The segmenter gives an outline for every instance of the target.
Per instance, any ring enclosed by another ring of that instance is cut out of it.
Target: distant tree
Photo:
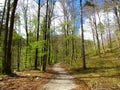
[[[98,28],[101,36],[102,43],[102,47],[104,54],[105,52],[105,48],[104,43],[103,34],[105,33],[104,30],[104,26],[101,22],[98,24]]]
[[[92,14],[94,10],[93,11],[94,4],[90,3],[92,2],[86,1],[84,5],[85,10],[85,14],[89,20],[89,22],[92,32],[93,39],[94,49],[96,52],[96,56],[97,54],[97,48],[96,41],[96,37],[95,34],[96,36],[95,31],[93,20],[93,18]]]
[[[17,30],[18,29],[19,36],[15,37],[17,38],[16,42],[17,40],[17,71],[20,71],[20,66],[21,52],[21,46],[22,48],[21,43],[22,43],[21,40],[21,36],[20,38],[21,32],[21,30],[20,25],[21,27],[20,17],[18,13],[16,13],[15,16],[15,21],[16,25],[15,23],[16,29]]]
[[[97,43],[97,53],[99,56],[100,58],[100,43],[98,31],[96,17],[97,9],[97,5],[95,3],[97,2],[93,0],[91,1],[92,0],[88,1],[87,1],[85,5],[86,6],[88,6],[92,8],[92,13],[93,11],[92,17],[93,25],[95,32],[96,39]]]
[[[71,38],[70,38],[70,42],[71,42],[71,49],[70,50],[71,50],[71,61],[70,62],[72,64],[72,61],[74,61],[76,59],[76,47],[75,47],[76,46],[76,43],[75,42],[76,42],[75,39],[76,38],[75,29],[76,29],[76,18],[79,17],[79,12],[77,11],[77,8],[76,8],[77,6],[75,5],[75,0],[69,0],[67,1],[67,5],[69,8],[68,8],[68,11],[70,13],[71,16],[69,16],[70,20],[68,22],[69,23],[69,33],[70,35],[69,35]],[[72,21],[70,22],[70,20]],[[70,23],[69,23],[70,22]],[[69,44],[70,44],[70,43]],[[70,46],[70,45],[69,46]]]
[[[98,32],[100,32],[101,39],[102,43],[103,52],[105,53],[104,42],[103,38],[104,30],[104,26],[101,21],[100,10],[100,9],[97,4],[96,13],[98,17],[99,23],[97,26],[98,26],[97,29],[98,27]],[[110,32],[110,34],[111,34],[111,33]]]
[[[24,21],[25,28],[26,34],[26,54],[25,67],[27,67],[27,65],[28,53],[29,39],[28,25],[28,0],[23,1],[25,0],[23,0],[22,4],[22,8]],[[25,2],[26,2],[26,3],[25,4]]]
[[[108,45],[111,51],[112,51],[112,39],[111,34],[110,23],[109,11],[110,12],[109,8],[110,10],[109,1],[105,0],[104,3],[104,10],[106,13],[106,19],[107,29],[106,29],[108,41]]]
[[[64,21],[62,27],[64,35],[65,41],[65,57],[69,57],[70,52],[69,54],[70,51],[69,50],[69,44],[70,42],[68,38],[69,36],[69,23],[68,25],[69,19],[69,15],[68,10],[66,4],[67,6],[67,0],[61,0],[61,3],[63,12],[64,16],[63,14]],[[70,63],[70,62],[69,61],[69,63]]]

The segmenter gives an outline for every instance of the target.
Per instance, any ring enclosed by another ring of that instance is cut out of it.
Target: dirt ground
[[[5,76],[1,76],[0,85],[0,90],[36,90],[39,85],[39,88],[43,86],[44,84],[48,82],[51,77],[53,76],[54,72],[53,72],[51,67],[53,66],[49,66],[47,69],[47,72],[43,73],[39,73],[41,72],[38,70],[31,70],[19,72],[16,72],[16,75],[18,76],[13,77]]]

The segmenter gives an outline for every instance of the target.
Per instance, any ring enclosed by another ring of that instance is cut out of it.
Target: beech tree
[[[37,24],[38,22],[37,27],[37,36],[36,40],[38,43],[39,39],[39,35],[40,25],[40,6],[41,2],[40,4],[41,0],[39,0],[38,3],[38,19]],[[38,61],[38,55],[39,51],[38,50],[38,45],[36,49],[36,54],[34,66],[35,70],[37,69]]]
[[[22,1],[21,5],[22,3],[22,10],[24,22],[24,25],[26,33],[26,54],[25,67],[27,67],[28,53],[29,39],[28,25],[28,0],[25,1],[23,0]]]
[[[50,1],[46,0],[46,13],[44,21],[45,23],[43,33],[43,39],[45,42],[44,43],[43,52],[44,54],[42,60],[43,58],[43,66],[42,64],[43,68],[42,66],[42,71],[46,71],[47,60],[48,54],[47,53],[48,49],[47,44],[48,46],[47,42],[48,30],[48,14],[49,16],[48,12],[49,2]]]
[[[6,19],[6,27],[7,33],[6,31],[5,36],[7,36],[8,35],[7,39],[6,37],[5,37],[4,41],[6,38],[6,42],[4,43],[5,47],[3,50],[5,50],[4,57],[6,59],[3,59],[3,73],[7,74],[11,74],[12,73],[11,66],[12,52],[12,48],[11,50],[12,44],[13,31],[14,27],[14,21],[15,13],[17,5],[18,0],[14,0],[13,3],[11,14],[12,15],[8,14],[10,13],[10,0],[8,0],[8,5],[7,3],[8,9],[7,7],[7,12],[8,16],[7,14],[8,17]],[[9,15],[10,15],[10,25],[9,36],[8,34],[8,25],[9,21],[8,23],[9,19]],[[7,49],[7,50],[4,49],[8,48]],[[8,39],[8,43],[7,41]]]
[[[85,47],[84,42],[84,36],[83,23],[83,9],[82,0],[80,0],[80,16],[81,30],[81,50],[82,64],[82,68],[85,69],[86,69],[86,64],[85,53],[85,49],[84,45]]]
[[[7,5],[6,19],[5,24],[5,30],[4,39],[3,48],[3,52],[2,65],[2,71],[3,73],[7,73],[7,50],[8,42],[7,44],[8,38],[8,32],[9,26],[9,22],[10,18],[9,20],[10,14],[10,0],[8,0]],[[10,70],[10,72],[11,72],[11,71]]]

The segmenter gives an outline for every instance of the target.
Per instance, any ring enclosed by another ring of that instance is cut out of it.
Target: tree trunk
[[[6,57],[7,64],[6,62],[7,68],[6,74],[7,72],[7,74],[11,74],[12,73],[11,66],[12,52],[11,48],[12,46],[12,39],[13,35],[14,23],[14,18],[17,5],[18,0],[14,0],[13,5],[13,7],[10,20],[10,27],[9,36],[8,45],[7,58]]]
[[[86,64],[85,53],[84,40],[84,36],[83,23],[83,13],[82,9],[83,11],[82,6],[82,0],[80,0],[80,14],[81,12],[80,16],[81,28],[81,39],[82,37],[81,44],[81,49],[82,61],[82,68],[85,69],[86,69]]]
[[[24,14],[23,12],[24,16],[24,21],[25,25],[26,37],[26,55],[25,64],[25,68],[27,68],[27,61],[28,57],[27,53],[28,55],[28,50],[29,40],[28,27],[28,19],[27,15],[28,7],[28,0],[27,1],[27,6],[23,8],[24,10]]]
[[[40,25],[40,2],[41,2],[41,0],[39,0],[39,3],[38,3],[38,26],[37,26],[37,42],[39,41],[39,25]],[[38,65],[38,53],[40,52],[38,51],[38,45],[36,49],[35,65],[34,65],[34,69],[36,70],[37,69],[37,65]],[[37,43],[38,44],[38,43]]]
[[[108,38],[109,42],[109,44],[108,42],[110,50],[112,53],[112,44],[111,33],[110,28],[110,24],[109,20],[110,22],[108,13],[107,11],[107,20],[108,30],[108,34],[109,40]]]
[[[5,14],[7,14],[6,18],[5,29],[6,30],[5,33],[4,41],[3,46],[3,57],[2,61],[3,59],[2,64],[2,71],[3,73],[7,73],[7,52],[8,48],[7,50],[8,42],[7,44],[8,38],[8,31],[9,23],[10,9],[10,0],[8,0],[7,5],[7,13]]]
[[[96,56],[97,54],[97,50],[95,37],[95,32],[93,28],[91,16],[90,18],[90,22],[92,33],[93,39],[94,49],[96,52]]]
[[[3,11],[2,18],[0,24],[0,42],[1,40],[1,34],[3,26],[3,22],[6,10],[6,8],[7,0],[5,0]]]
[[[21,39],[19,39],[18,44],[18,48],[17,52],[18,50],[17,62],[17,71],[20,71],[20,62],[21,50],[21,46],[20,42],[21,44]]]
[[[100,44],[98,32],[96,21],[96,17],[94,13],[94,23],[96,36],[97,42],[97,53],[99,56],[100,57],[101,57],[100,52]]]
[[[104,43],[103,36],[102,32],[101,31],[101,36],[102,44],[103,52],[105,53]],[[100,16],[98,11],[97,10],[98,19],[99,17],[99,22],[101,23]],[[100,30],[101,28],[101,24],[100,23]]]
[[[48,0],[47,1],[46,3],[47,3],[46,7],[46,11],[45,22],[45,26],[44,24],[45,28],[44,26],[43,37],[44,42],[45,40],[43,51],[43,53],[45,53],[43,57],[43,69],[42,67],[43,71],[46,71],[46,67],[48,55],[47,54],[48,49],[47,38],[48,34],[47,36],[48,30]]]
[[[101,37],[102,43],[103,53],[105,53],[105,49],[104,45],[103,34],[101,32]]]

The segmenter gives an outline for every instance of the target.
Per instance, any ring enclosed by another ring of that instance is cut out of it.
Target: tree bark
[[[86,62],[85,53],[84,40],[84,36],[83,23],[83,11],[82,4],[82,0],[80,0],[80,14],[81,12],[80,16],[81,28],[81,40],[82,38],[81,43],[81,49],[82,61],[82,68],[85,69],[86,69]]]
[[[1,34],[3,26],[4,16],[5,16],[6,8],[7,0],[5,0],[3,11],[2,18],[0,24],[0,42],[1,40]]]
[[[39,3],[38,3],[38,26],[37,26],[37,42],[39,41],[39,25],[40,25],[40,2],[41,2],[41,0],[39,0]],[[37,48],[36,48],[36,58],[35,58],[35,65],[34,65],[34,69],[37,70],[37,65],[38,65],[38,53],[40,52],[38,51],[38,45],[37,45]],[[37,43],[38,44],[38,43]]]
[[[11,67],[12,53],[11,46],[12,48],[12,39],[13,35],[14,23],[14,18],[17,5],[18,0],[14,0],[13,5],[13,7],[10,20],[10,29],[9,33],[8,46],[7,56],[6,61],[7,61],[6,66],[7,64],[7,69],[6,73],[9,74],[13,73],[12,72]]]
[[[47,3],[46,7],[46,11],[45,22],[45,26],[44,24],[45,28],[44,26],[43,37],[44,42],[45,40],[43,51],[44,52],[43,59],[43,69],[42,67],[43,71],[46,71],[46,67],[48,55],[47,54],[48,49],[47,38],[48,34],[47,36],[48,30],[48,0],[47,0],[46,4]]]
[[[7,50],[8,42],[7,44],[8,39],[8,35],[9,23],[10,9],[10,0],[8,0],[7,5],[7,11],[6,15],[7,13],[6,17],[5,28],[5,34],[3,46],[3,57],[2,61],[3,59],[2,64],[2,73],[8,73],[6,72],[7,70],[7,54],[8,48]]]

